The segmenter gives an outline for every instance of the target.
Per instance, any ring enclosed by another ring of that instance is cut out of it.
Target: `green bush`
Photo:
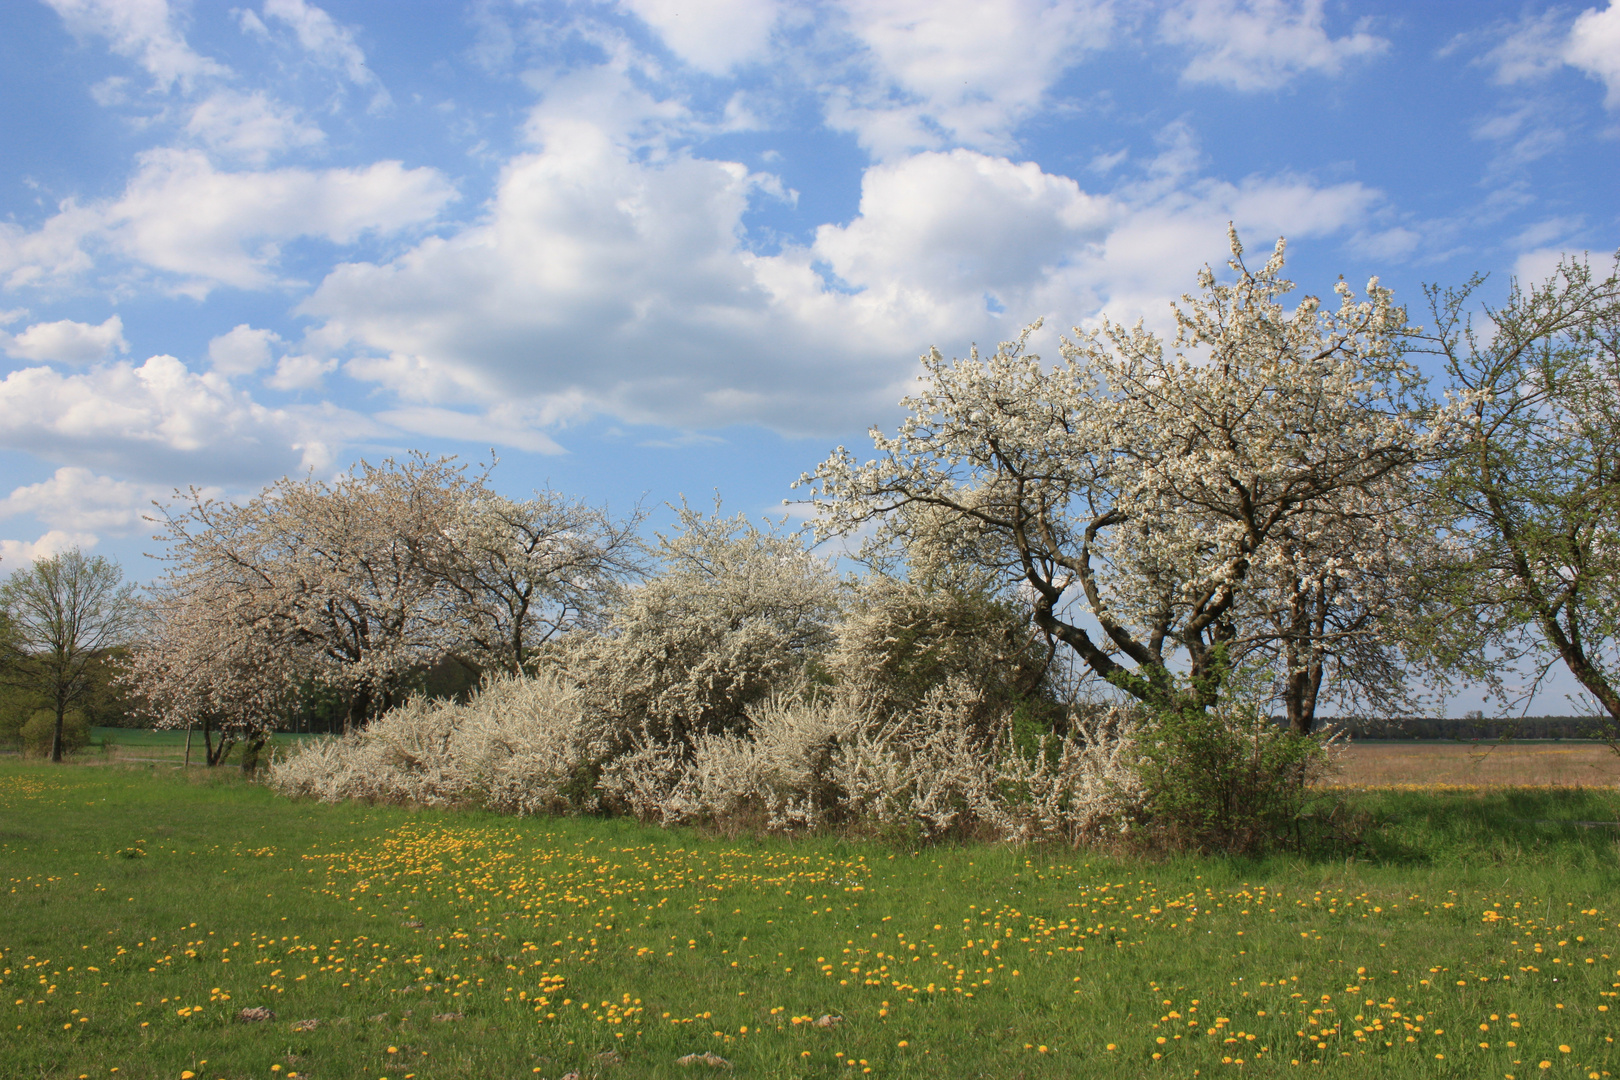
[[[1319,736],[1298,734],[1271,721],[1266,709],[1235,699],[1206,709],[1188,705],[1155,711],[1137,733],[1136,767],[1145,791],[1150,834],[1156,844],[1176,849],[1252,853],[1299,842],[1305,810],[1312,797],[1311,785],[1327,764],[1327,745]]]
[[[55,716],[50,710],[36,710],[19,731],[24,754],[47,757],[51,753],[55,726]],[[69,711],[64,718],[63,731],[63,753],[74,753],[82,750],[90,744],[90,727],[83,714],[77,711]]]
[[[21,750],[22,742],[21,730],[38,707],[38,699],[18,688],[0,683],[0,745],[9,750]]]

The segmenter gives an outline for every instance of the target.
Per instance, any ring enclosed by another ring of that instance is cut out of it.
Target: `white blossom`
[[[1418,374],[1399,355],[1406,315],[1374,278],[1360,298],[1341,280],[1333,306],[1307,296],[1290,311],[1280,302],[1294,287],[1283,275],[1283,241],[1257,272],[1247,266],[1233,232],[1230,284],[1207,268],[1199,274],[1200,293],[1176,305],[1177,336],[1169,345],[1156,333],[1109,322],[1060,343],[1063,364],[1049,368],[1026,349],[1033,326],[992,354],[951,363],[936,350],[923,357],[923,389],[902,403],[910,413],[894,437],[872,430],[878,457],[863,464],[842,448],[799,483],[811,486],[822,533],[849,533],[877,518],[879,543],[920,535],[1028,587],[1037,625],[1067,645],[1094,672],[1145,702],[1168,703],[1184,692],[1174,672],[1184,668],[1196,703],[1209,704],[1224,665],[1271,650],[1289,667],[1340,647],[1331,635],[1313,637],[1301,658],[1282,645],[1310,622],[1280,625],[1276,615],[1305,594],[1341,604],[1340,582],[1382,572],[1395,548],[1378,514],[1401,503],[1402,487],[1435,438],[1417,394]],[[1385,620],[1358,623],[1358,642],[1383,642]]]
[[[680,745],[702,734],[744,727],[747,707],[801,682],[806,664],[829,646],[838,609],[838,580],[831,567],[806,549],[803,535],[759,528],[740,516],[705,515],[684,504],[678,508],[679,530],[659,536],[653,552],[661,571],[623,594],[606,618],[600,633],[573,635],[563,642],[559,659],[606,713],[618,717],[627,732],[644,723]]]

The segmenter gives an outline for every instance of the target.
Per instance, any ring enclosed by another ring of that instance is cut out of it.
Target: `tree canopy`
[[[1359,299],[1341,279],[1333,307],[1308,294],[1287,310],[1282,240],[1262,267],[1251,271],[1233,232],[1230,284],[1207,268],[1199,274],[1200,293],[1175,306],[1177,333],[1169,351],[1158,333],[1108,322],[1059,343],[1063,364],[1047,367],[1026,349],[1035,325],[991,354],[949,363],[936,349],[923,357],[923,390],[902,402],[909,414],[894,437],[872,431],[878,457],[863,464],[842,448],[800,482],[810,488],[822,534],[848,534],[876,521],[879,543],[901,534],[910,547],[942,546],[978,562],[1026,591],[1038,626],[1068,647],[1091,671],[1145,703],[1210,705],[1231,665],[1264,662],[1276,666],[1295,725],[1309,730],[1325,663],[1356,653],[1382,655],[1398,647],[1387,617],[1404,599],[1396,586],[1407,552],[1393,508],[1407,503],[1415,469],[1437,442],[1418,373],[1401,356],[1406,316],[1375,278]],[[1367,675],[1385,691],[1402,689],[1399,665],[1342,664],[1339,673],[1349,680]]]
[[[1620,737],[1620,259],[1605,277],[1594,273],[1586,260],[1565,260],[1549,280],[1526,288],[1515,282],[1501,306],[1484,308],[1485,326],[1475,326],[1467,311],[1484,279],[1476,277],[1457,290],[1430,289],[1434,325],[1423,340],[1443,361],[1458,401],[1452,450],[1431,487],[1446,539],[1427,579],[1438,603],[1424,624],[1428,642],[1455,672],[1505,691],[1501,673],[1517,661],[1530,662],[1536,687],[1554,665],[1562,664],[1609,718],[1610,741]]]
[[[114,560],[86,555],[75,548],[14,570],[0,587],[0,606],[6,621],[0,643],[9,653],[8,681],[42,699],[54,715],[51,760],[62,761],[64,723],[69,712],[87,702],[104,683],[101,666],[108,652],[128,642],[139,623],[140,609],[134,587],[123,583],[121,569]]]

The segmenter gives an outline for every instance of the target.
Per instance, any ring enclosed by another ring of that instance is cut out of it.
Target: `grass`
[[[672,1077],[715,1072],[752,1077],[1084,1077],[1088,1076],[1603,1077],[1619,1071],[1620,949],[1616,831],[1572,823],[1620,818],[1620,795],[1604,790],[1388,791],[1355,796],[1377,825],[1363,858],[1133,861],[1067,851],[1005,847],[904,849],[827,838],[728,840],[616,821],[536,819],[287,802],[227,771],[0,763],[0,860],[7,894],[0,908],[0,1073],[11,1077],[274,1078]],[[676,1062],[706,1052],[731,1067]],[[273,1020],[239,1021],[248,1008],[271,1009]]]
[[[96,726],[90,729],[90,745],[75,756],[82,764],[106,764],[151,763],[179,765],[185,761],[187,731],[171,729],[155,730]],[[284,750],[294,747],[302,740],[321,737],[294,733],[277,733],[271,736],[270,746]],[[191,759],[193,764],[202,764],[205,758],[203,734],[198,730],[192,738]],[[239,764],[241,743],[235,743],[227,755],[225,765]]]

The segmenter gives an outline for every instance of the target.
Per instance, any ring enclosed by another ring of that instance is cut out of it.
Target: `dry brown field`
[[[1427,741],[1391,742],[1352,741],[1339,755],[1335,774],[1327,782],[1333,786],[1399,788],[1456,787],[1613,787],[1620,784],[1620,756],[1604,744],[1566,741],[1479,742]]]

